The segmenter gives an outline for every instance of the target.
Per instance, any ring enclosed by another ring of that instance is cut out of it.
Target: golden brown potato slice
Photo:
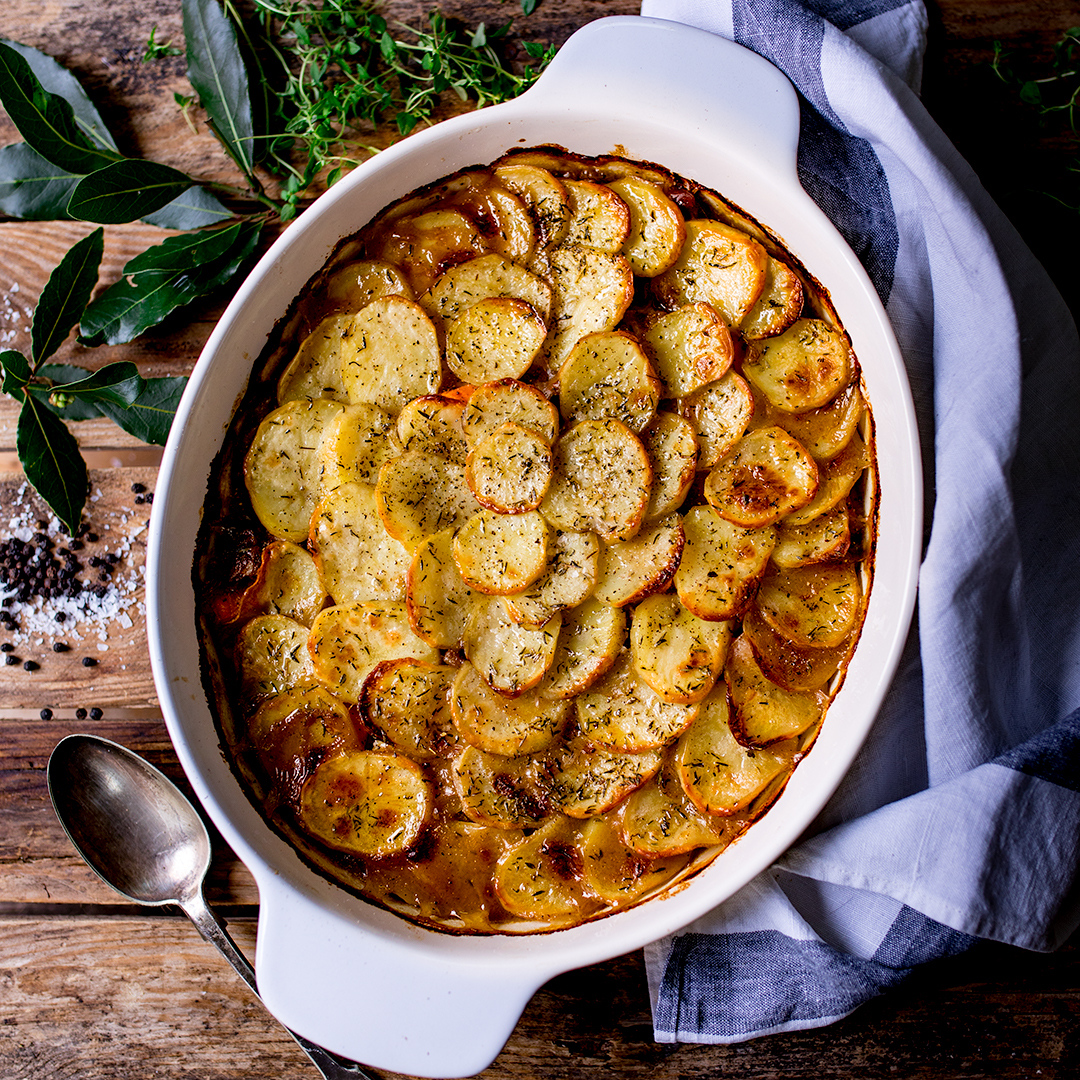
[[[847,506],[841,503],[804,524],[791,524],[786,521],[780,523],[777,544],[772,554],[772,560],[777,566],[786,569],[842,558],[849,550],[851,538],[850,519]]]
[[[336,756],[323,761],[302,787],[299,819],[306,830],[330,848],[361,856],[381,857],[405,851],[415,843],[430,814],[434,796],[418,765],[403,755],[377,751],[362,751]]]
[[[396,747],[415,759],[424,760],[434,758],[440,753],[451,725],[449,690],[455,671],[448,666],[410,658],[401,658],[379,663],[366,679],[361,700],[368,720]]]
[[[540,509],[556,528],[571,530],[591,530],[607,541],[626,540],[637,534],[641,525],[651,489],[652,468],[642,443],[625,425],[614,419],[581,421],[561,436],[554,449],[552,481]]]
[[[686,859],[677,856],[654,859],[643,859],[641,855],[624,845],[617,829],[605,816],[587,821],[581,831],[581,847],[583,858],[585,882],[588,888],[607,904],[617,906],[628,904],[669,881],[686,865]]]
[[[413,398],[437,392],[442,376],[441,356],[436,328],[418,304],[399,296],[391,295],[377,299],[360,311],[347,329],[341,345],[341,380],[350,403],[370,402],[396,414]]]
[[[447,460],[461,466],[465,464],[467,449],[462,423],[466,403],[462,400],[441,395],[425,395],[412,400],[403,407],[397,419],[397,435],[403,452],[415,451]]]
[[[623,331],[604,331],[587,335],[576,342],[559,371],[560,414],[567,423],[588,419],[617,419],[635,432],[641,432],[653,418],[660,399],[660,385],[648,358],[635,338]]]
[[[388,412],[371,403],[358,403],[346,407],[327,424],[319,452],[320,472],[320,492],[324,494],[345,483],[360,482],[375,485],[381,466],[400,453],[401,449],[393,418]]]
[[[758,529],[746,529],[720,518],[710,506],[695,506],[683,518],[685,542],[682,558],[674,580],[679,599],[686,608],[703,619],[715,621],[738,617],[750,602],[758,583],[765,572],[777,535],[774,527],[768,526]]]
[[[484,237],[487,247],[515,262],[522,263],[527,261],[536,244],[536,234],[532,217],[525,201],[510,189],[481,181],[462,205],[473,211],[472,216],[477,220],[495,225],[494,230],[486,233]]]
[[[737,742],[729,725],[729,706],[726,687],[722,683],[702,704],[699,716],[675,747],[673,762],[683,787],[692,802],[705,813],[728,816],[764,802],[777,793],[792,769],[790,759],[766,749],[748,749]]]
[[[569,699],[589,688],[610,669],[621,652],[626,634],[626,619],[623,610],[591,598],[564,612],[560,633],[552,664],[539,685],[540,694],[550,698]]]
[[[582,869],[576,825],[565,817],[556,815],[499,859],[492,878],[500,904],[511,914],[525,919],[542,920],[558,925],[560,921],[575,922],[589,905],[582,878]]]
[[[622,248],[635,274],[641,277],[652,278],[669,269],[677,260],[686,237],[686,228],[682,213],[660,187],[640,177],[627,176],[610,182],[608,186],[618,195],[627,206],[630,216],[630,228]]]
[[[722,670],[732,636],[731,623],[703,620],[686,609],[673,594],[650,596],[636,607],[631,624],[630,647],[635,673],[666,701],[690,704],[704,699],[713,688]]]
[[[543,791],[538,781],[535,759],[529,756],[508,757],[487,753],[471,745],[465,745],[452,762],[453,782],[465,813],[472,821],[502,829],[533,829],[548,815]]]
[[[503,514],[483,509],[467,520],[456,532],[452,546],[455,561],[463,580],[474,589],[485,594],[501,596],[520,592],[537,580],[547,565],[550,529],[543,517],[537,510],[519,514]]]
[[[737,834],[726,819],[704,814],[690,800],[676,779],[668,776],[665,768],[652,780],[633,792],[618,811],[618,825],[622,841],[631,850],[646,856],[668,858],[689,852],[700,847],[726,846]]]
[[[721,517],[745,528],[754,528],[773,524],[790,513],[807,505],[816,493],[819,480],[816,462],[799,443],[780,427],[767,427],[750,431],[725,455],[709,474],[704,487],[705,498]]]
[[[682,524],[677,514],[671,514],[657,522],[645,527],[634,537],[628,540],[604,545],[601,550],[598,579],[593,594],[597,599],[617,607],[623,607],[667,588],[674,576],[681,558],[685,540]]]
[[[242,628],[236,644],[236,664],[241,676],[243,701],[251,705],[270,694],[280,694],[295,688],[312,684],[317,676],[307,649],[309,632],[306,626],[284,615],[268,614],[252,618]]]
[[[408,571],[406,603],[410,625],[416,635],[433,647],[448,649],[461,647],[466,620],[476,594],[462,579],[453,556],[453,526],[424,539],[416,548]]]
[[[676,738],[691,724],[698,712],[698,705],[666,702],[646,683],[637,676],[628,650],[622,652],[605,676],[577,698],[578,724],[582,738],[596,747],[610,751],[633,754],[661,748]]]
[[[534,630],[519,625],[510,618],[501,597],[481,597],[471,608],[467,617],[463,639],[463,650],[492,688],[507,697],[514,697],[536,687],[552,664],[562,621],[561,613],[556,613],[543,627]]]
[[[554,443],[558,428],[558,413],[554,405],[533,386],[514,380],[501,380],[479,386],[469,398],[463,419],[463,426],[469,447],[474,447],[504,423],[513,422],[535,432],[550,445]]]
[[[566,237],[570,216],[569,196],[563,183],[548,170],[538,166],[511,162],[495,167],[494,174],[502,184],[521,198],[531,214],[539,243],[547,245],[560,242]]]
[[[740,635],[730,651],[725,669],[725,680],[729,691],[732,710],[729,723],[738,743],[751,748],[762,748],[800,735],[821,720],[830,698],[823,691],[787,691],[768,680],[757,663],[749,639]]]
[[[740,328],[744,336],[750,341],[776,335],[787,329],[801,314],[804,295],[801,280],[788,265],[775,257],[769,256],[761,295],[743,319]]]
[[[584,180],[564,179],[563,183],[568,195],[570,211],[566,239],[567,243],[584,245],[610,254],[619,253],[628,236],[631,223],[630,212],[625,202],[608,186]]]
[[[785,521],[790,525],[800,525],[812,521],[818,516],[835,507],[848,497],[852,489],[870,463],[871,459],[867,447],[860,436],[855,435],[844,449],[834,458],[819,464],[819,484],[814,498],[805,506],[791,513]]]
[[[341,604],[385,599],[403,600],[410,557],[404,545],[385,530],[379,513],[374,487],[361,483],[347,483],[336,488],[320,502],[312,516],[309,543],[322,583],[335,604]]]
[[[798,645],[806,647],[835,647],[848,638],[858,621],[862,602],[862,590],[857,567],[849,563],[830,563],[777,571],[766,575],[758,589],[757,606],[764,619],[777,633]]]
[[[697,439],[692,426],[687,420],[675,413],[660,411],[640,436],[652,466],[653,476],[648,503],[645,513],[645,522],[651,522],[680,508],[687,495],[695,477],[698,453]]]
[[[563,727],[569,715],[569,706],[566,702],[546,699],[535,693],[524,693],[511,699],[496,692],[472,663],[465,663],[459,669],[453,681],[450,693],[451,714],[457,731],[468,744],[486,752],[508,758],[542,751],[551,745]]]
[[[427,292],[419,298],[419,304],[430,315],[450,322],[478,301],[498,297],[516,298],[529,304],[546,324],[550,318],[552,303],[552,291],[547,282],[501,255],[491,253],[452,266],[444,272]]]
[[[822,320],[805,318],[798,320],[781,334],[752,343],[743,362],[743,373],[764,395],[773,407],[785,413],[798,413],[825,405],[851,380],[852,362],[847,341],[843,333]]]
[[[278,381],[277,394],[278,405],[301,398],[328,398],[345,403],[348,399],[341,378],[340,352],[342,340],[354,317],[355,308],[342,314],[326,316],[304,340]]]
[[[700,389],[680,401],[680,413],[691,423],[698,440],[698,467],[704,469],[712,468],[743,436],[754,414],[754,400],[748,384],[735,371],[730,371],[719,380]]]
[[[497,513],[516,515],[538,508],[550,485],[552,473],[552,453],[549,443],[541,436],[529,428],[512,421],[502,424],[472,448],[465,462],[465,479],[476,500],[482,506]]]
[[[373,254],[379,259],[399,267],[407,277],[415,295],[419,295],[431,288],[447,266],[454,266],[471,257],[482,256],[489,248],[475,221],[460,209],[440,208],[411,214],[395,212],[397,219],[377,231]]]
[[[418,452],[401,454],[381,468],[376,488],[376,498],[380,516],[388,533],[413,551],[427,537],[450,527],[458,527],[480,510],[465,481],[463,466]]]
[[[817,409],[795,414],[776,413],[775,422],[784,427],[819,461],[832,460],[847,447],[856,434],[863,413],[864,401],[857,383],[853,381],[826,404]]]
[[[245,591],[240,604],[241,613],[284,615],[309,627],[326,600],[327,594],[320,579],[315,562],[307,550],[289,541],[274,541],[264,549],[257,578]]]
[[[653,359],[662,384],[664,398],[682,398],[705,386],[722,378],[729,369],[734,358],[735,348],[730,329],[711,306],[701,301],[681,306],[660,316],[650,324],[643,336],[643,342]]]
[[[290,401],[272,411],[260,424],[245,458],[244,477],[253,510],[269,533],[277,538],[299,542],[306,539],[312,513],[318,500],[320,481],[320,446],[328,424],[345,408],[341,403],[325,399],[302,399]]]
[[[526,591],[504,598],[509,616],[516,622],[533,629],[543,626],[556,613],[583,603],[591,594],[597,581],[600,543],[594,533],[556,530],[550,550],[548,563],[540,578]]]
[[[439,663],[439,653],[411,631],[404,603],[398,600],[332,606],[319,613],[306,640],[316,678],[336,695],[349,703],[356,704],[361,700],[365,680],[373,669],[383,661],[409,657],[430,663]]]
[[[671,268],[653,280],[654,291],[664,306],[672,308],[682,304],[703,301],[716,309],[730,327],[738,325],[757,301],[764,288],[768,256],[764,248],[747,233],[717,220],[695,219],[686,223],[686,239],[678,259]]]
[[[847,641],[833,648],[799,646],[777,633],[765,620],[756,607],[751,607],[743,617],[743,636],[748,639],[760,668],[769,680],[784,689],[794,691],[810,691],[824,688],[835,675],[849,654],[852,642]]]
[[[525,301],[509,297],[494,297],[480,300],[468,307],[448,325],[446,333],[446,363],[457,377],[471,385],[506,378],[518,379],[527,372],[543,346],[547,333],[546,324],[533,307]]]
[[[412,288],[398,267],[381,260],[360,260],[347,263],[335,269],[329,277],[324,287],[326,300],[332,308],[355,313],[374,300],[387,295],[399,295],[409,299],[414,299]]]
[[[563,745],[553,752],[548,763],[552,796],[565,814],[575,818],[590,818],[609,810],[656,774],[664,759],[660,750],[626,753],[599,749],[587,740],[578,738]]]

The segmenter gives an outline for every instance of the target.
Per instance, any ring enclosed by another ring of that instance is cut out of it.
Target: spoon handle
[[[258,989],[254,969],[240,951],[218,918],[207,905],[200,891],[179,905],[205,939],[216,947],[258,997]],[[338,1058],[326,1050],[286,1027],[290,1034],[304,1051],[326,1080],[378,1080],[373,1074],[364,1072],[358,1064]]]

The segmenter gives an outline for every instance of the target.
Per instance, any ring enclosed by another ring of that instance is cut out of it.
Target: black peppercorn
[[[31,672],[36,670],[40,667],[36,661],[28,659],[23,664],[24,671]]]
[[[146,485],[140,482],[135,482],[131,484],[131,491],[136,494],[143,494],[146,490]]]
[[[89,715],[92,720],[100,720],[103,716],[103,710],[98,707],[94,707],[89,710]]]
[[[84,656],[82,659],[82,665],[85,667],[91,667],[96,666],[98,662],[95,658],[88,656]]]
[[[41,709],[39,714],[41,719],[46,721],[51,719],[53,715],[52,710],[46,707]]]
[[[70,646],[63,642],[55,640],[52,646],[52,650],[57,653],[63,653],[69,651]]]
[[[0,651],[7,653],[14,651],[14,645],[9,642],[5,642],[2,644],[0,644]]]
[[[19,658],[12,654],[8,654],[5,659],[6,665],[11,666],[17,665],[19,662]]]
[[[81,720],[86,719],[87,715],[87,710],[81,707],[76,709],[75,713],[76,719]]]

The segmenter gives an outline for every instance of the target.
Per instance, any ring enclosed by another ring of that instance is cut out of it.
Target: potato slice
[[[467,449],[462,423],[466,403],[462,400],[441,395],[427,395],[412,399],[402,408],[397,421],[397,434],[403,452],[417,452],[447,460],[461,466],[465,464]]]
[[[752,343],[743,362],[743,373],[762,393],[773,407],[785,413],[798,413],[825,405],[850,381],[852,373],[852,359],[846,338],[842,332],[820,319],[803,318],[796,321],[780,335]]]
[[[319,481],[320,493],[324,495],[344,483],[359,482],[375,485],[381,466],[400,453],[401,447],[391,415],[374,404],[358,403],[346,407],[327,424],[319,451],[320,475]]]
[[[758,299],[742,320],[740,329],[747,340],[755,340],[783,333],[802,313],[804,294],[802,284],[796,273],[781,260],[769,255],[767,263],[763,289]]]
[[[626,618],[623,610],[591,598],[565,612],[553,661],[539,686],[540,695],[550,698],[570,699],[588,689],[608,671],[620,654],[626,637]]]
[[[857,383],[852,381],[827,403],[819,408],[796,414],[776,414],[775,421],[787,430],[819,461],[832,460],[846,448],[857,433],[859,422],[864,412],[864,401]]]
[[[666,701],[689,704],[703,700],[711,691],[722,671],[732,635],[731,623],[703,620],[686,609],[673,594],[650,596],[636,607],[631,624],[630,647],[635,673]]]
[[[747,809],[777,793],[792,769],[790,758],[766,749],[749,749],[737,743],[729,725],[729,707],[726,686],[721,685],[702,703],[700,716],[681,738],[674,751],[673,763],[685,791],[693,803],[705,813],[729,816]]]
[[[375,491],[378,509],[386,531],[413,552],[426,537],[451,527],[459,527],[480,509],[466,484],[463,468],[444,459],[434,458],[420,452],[409,452],[389,461],[381,469]]]
[[[488,753],[467,744],[453,760],[451,766],[454,786],[466,815],[475,822],[503,829],[535,829],[548,815],[544,794],[537,780],[535,759],[528,757],[506,757]]]
[[[552,290],[550,285],[534,274],[499,254],[491,253],[449,267],[417,302],[430,315],[450,322],[478,301],[498,297],[516,298],[529,304],[547,325],[552,311]]]
[[[412,632],[404,603],[397,601],[374,602],[338,605],[324,609],[316,619],[307,641],[316,679],[341,698],[354,705],[361,700],[364,684],[373,669],[381,662],[407,657],[430,663],[439,663],[439,653]]]
[[[685,540],[682,524],[677,514],[671,514],[659,521],[643,528],[636,536],[628,540],[604,545],[601,551],[598,580],[593,594],[596,598],[619,608],[639,601],[668,587],[676,572],[681,558]]]
[[[502,424],[472,449],[465,462],[465,479],[476,500],[481,506],[498,513],[515,515],[534,510],[540,505],[550,485],[552,474],[552,453],[549,443],[533,430],[512,421]]]
[[[614,329],[633,300],[633,273],[627,260],[620,255],[606,253],[590,247],[566,243],[553,248],[550,253],[550,270],[553,294],[551,318],[545,320],[549,328],[549,336],[544,355],[549,371],[557,371],[576,343],[586,334]]]
[[[544,920],[558,925],[560,921],[576,922],[589,905],[582,879],[582,867],[576,826],[565,817],[555,816],[500,858],[496,865],[493,880],[498,899],[509,914],[532,920]]]
[[[681,306],[656,318],[644,333],[643,342],[654,361],[663,386],[663,396],[667,398],[682,398],[705,386],[722,378],[730,368],[735,354],[734,340],[728,326],[709,304],[699,302]]]
[[[847,506],[841,503],[804,524],[790,524],[787,520],[780,523],[777,544],[772,554],[772,560],[777,566],[786,569],[842,558],[849,550],[851,539],[850,519]]]
[[[307,550],[289,541],[273,541],[264,550],[257,578],[245,591],[240,604],[240,612],[254,614],[275,614],[284,615],[308,627],[326,602],[327,595],[314,560]]]
[[[698,455],[698,442],[692,426],[687,420],[675,413],[660,411],[640,436],[652,466],[653,477],[644,518],[645,522],[654,521],[678,509],[683,504],[695,477]]]
[[[415,843],[430,814],[433,794],[418,765],[403,755],[374,751],[361,751],[332,757],[322,762],[302,788],[300,802],[300,819],[304,829],[331,848],[351,854],[370,857],[382,857],[406,851]]]
[[[446,362],[451,371],[463,381],[474,384],[505,378],[519,378],[527,372],[543,346],[547,333],[547,326],[534,308],[523,300],[509,297],[493,297],[480,300],[468,307],[448,325],[446,335]]]
[[[422,540],[414,552],[407,576],[406,606],[410,625],[414,633],[431,646],[447,649],[460,647],[464,635],[466,620],[476,594],[462,579],[453,555],[453,537],[456,530],[452,526]]]
[[[469,448],[475,447],[504,423],[513,422],[535,432],[550,445],[554,443],[558,428],[558,413],[554,405],[533,386],[514,380],[501,380],[479,386],[469,398],[463,418],[463,427]]]
[[[538,166],[511,162],[495,168],[494,175],[503,185],[522,199],[531,215],[539,243],[544,245],[558,243],[565,239],[569,227],[570,213],[569,195],[564,184],[549,171]]]
[[[589,181],[566,178],[562,181],[568,195],[570,214],[565,242],[587,246],[613,255],[620,251],[629,234],[631,223],[630,212],[626,204],[609,186]]]
[[[720,516],[742,527],[751,528],[774,524],[790,513],[807,505],[816,493],[819,480],[816,462],[798,442],[780,427],[767,427],[750,431],[725,455],[709,474],[704,487],[705,498]]]
[[[743,616],[743,636],[748,639],[759,666],[769,681],[789,691],[811,691],[823,688],[832,680],[849,655],[852,644],[850,640],[832,648],[799,646],[777,633],[765,620],[756,607],[751,607]]]
[[[385,261],[365,259],[347,263],[335,269],[328,278],[323,288],[327,304],[336,309],[355,313],[374,300],[389,295],[397,295],[414,300],[413,290],[399,268]]]
[[[569,705],[565,702],[546,699],[535,693],[524,693],[509,699],[496,691],[471,662],[460,667],[452,683],[450,694],[451,713],[455,727],[465,742],[487,753],[508,757],[537,753],[548,748],[562,729],[569,715]]]
[[[342,340],[354,317],[354,309],[341,314],[326,316],[302,342],[296,354],[280,376],[277,388],[277,400],[279,405],[302,398],[327,398],[345,403],[348,399],[341,377],[340,357]]]
[[[526,262],[534,249],[536,242],[536,234],[531,215],[524,200],[509,189],[481,180],[481,184],[473,185],[464,199],[459,196],[456,201],[470,211],[473,218],[487,225],[493,223],[495,229],[485,229],[484,240],[488,248],[518,263]]]
[[[484,597],[477,600],[467,616],[463,638],[463,650],[492,688],[507,697],[515,697],[537,686],[553,662],[562,619],[561,613],[556,613],[543,627],[533,630],[513,622],[500,597]]]
[[[682,558],[674,579],[676,591],[683,606],[701,618],[712,622],[738,617],[751,601],[758,583],[765,572],[777,535],[775,528],[745,529],[723,519],[709,506],[695,506],[683,518],[685,542]]]
[[[448,666],[410,658],[401,658],[378,663],[365,681],[361,700],[368,720],[396,747],[414,759],[425,760],[434,758],[442,753],[451,724],[449,689],[456,671]]]
[[[618,812],[618,826],[622,842],[631,850],[650,857],[670,858],[703,847],[726,846],[737,833],[727,819],[704,814],[690,800],[676,779],[669,778],[665,768],[650,781],[631,794]]]
[[[835,458],[819,464],[819,484],[814,498],[805,506],[791,513],[785,520],[788,525],[803,525],[839,505],[849,494],[870,463],[871,459],[867,447],[857,434]]]
[[[648,781],[660,769],[664,754],[658,750],[628,753],[598,749],[587,740],[578,738],[558,748],[548,762],[552,796],[564,813],[573,818],[590,818],[610,810],[629,794]]]
[[[240,631],[236,646],[236,666],[240,673],[242,700],[248,704],[253,704],[271,694],[280,694],[298,687],[313,684],[317,675],[307,648],[309,632],[306,626],[284,615],[268,614],[250,619]]]
[[[749,640],[744,636],[739,636],[729,654],[724,674],[733,710],[729,722],[734,736],[741,745],[752,748],[762,748],[800,735],[821,720],[830,698],[822,691],[787,691],[768,680],[757,663]]]
[[[676,856],[654,859],[648,859],[624,845],[617,829],[605,816],[589,820],[582,828],[580,841],[584,867],[584,879],[588,888],[607,904],[617,907],[628,904],[670,881],[686,864],[687,859]]]
[[[253,509],[262,524],[275,538],[300,542],[306,539],[312,513],[318,500],[320,480],[320,445],[328,424],[344,407],[341,403],[325,399],[303,399],[290,401],[272,411],[260,424],[245,458],[244,478]]]
[[[622,248],[635,274],[641,277],[652,278],[669,269],[677,260],[686,237],[686,228],[682,213],[661,188],[645,179],[632,175],[608,182],[609,186],[627,206],[630,216],[630,227]]]
[[[578,724],[582,738],[600,749],[623,753],[635,753],[662,748],[676,738],[691,724],[698,712],[698,705],[666,702],[646,683],[637,676],[629,651],[623,651],[603,678],[577,698]]]
[[[559,371],[559,395],[561,416],[569,423],[585,419],[618,419],[634,432],[641,432],[654,417],[660,398],[660,385],[648,358],[635,338],[623,331],[604,331],[587,335],[576,342]]]
[[[758,589],[757,606],[764,619],[777,633],[798,645],[806,647],[834,647],[842,643],[852,632],[858,620],[862,603],[862,591],[857,568],[849,563],[832,563],[782,570],[766,575]]]
[[[698,440],[698,468],[711,469],[742,438],[754,414],[754,402],[750,387],[736,372],[730,371],[719,380],[700,389],[680,401],[680,412],[692,425]]]
[[[554,449],[552,482],[540,510],[556,528],[571,530],[592,530],[606,541],[625,540],[635,536],[641,526],[651,487],[652,468],[642,443],[625,425],[614,419],[581,421],[561,436]]]
[[[380,517],[374,488],[369,484],[349,483],[338,487],[319,503],[312,516],[309,544],[323,585],[336,604],[381,600],[404,600],[410,556],[405,546],[386,531]]]
[[[377,299],[358,312],[347,329],[341,345],[341,379],[350,403],[370,402],[396,414],[414,397],[435,393],[442,378],[441,356],[437,333],[432,322],[417,304],[400,296],[391,295]]]
[[[504,603],[512,620],[533,630],[541,627],[556,613],[583,603],[591,594],[597,582],[600,544],[594,533],[556,530],[549,553],[549,560],[542,575],[525,591],[505,598]]]
[[[520,514],[502,514],[483,509],[468,519],[458,530],[452,542],[454,558],[463,580],[475,590],[491,595],[507,595],[522,591],[539,578],[548,563],[549,527],[541,514],[535,510]]]
[[[372,251],[377,258],[401,268],[406,275],[415,294],[419,295],[430,289],[447,267],[460,264],[471,257],[482,256],[489,248],[476,223],[469,215],[456,208],[442,207],[414,213],[398,213],[395,220],[377,229]]]
[[[703,301],[717,310],[730,327],[738,325],[756,303],[764,288],[768,256],[763,246],[745,232],[719,221],[707,219],[686,221],[686,239],[677,261],[664,273],[653,279],[654,291],[664,306],[671,308],[681,304]]]

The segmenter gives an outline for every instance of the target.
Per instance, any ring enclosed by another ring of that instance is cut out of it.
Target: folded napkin
[[[714,30],[762,54],[786,73],[801,96],[802,126],[798,163],[801,182],[841,231],[868,270],[895,328],[915,397],[927,484],[926,533],[916,620],[897,676],[867,743],[843,785],[799,844],[726,903],[682,932],[646,948],[656,1038],[663,1042],[728,1042],[831,1023],[903,979],[916,964],[962,951],[980,937],[1045,951],[1062,943],[1080,921],[1080,506],[1080,350],[1072,317],[1048,277],[917,99],[927,20],[922,0],[644,0],[641,13]]]

